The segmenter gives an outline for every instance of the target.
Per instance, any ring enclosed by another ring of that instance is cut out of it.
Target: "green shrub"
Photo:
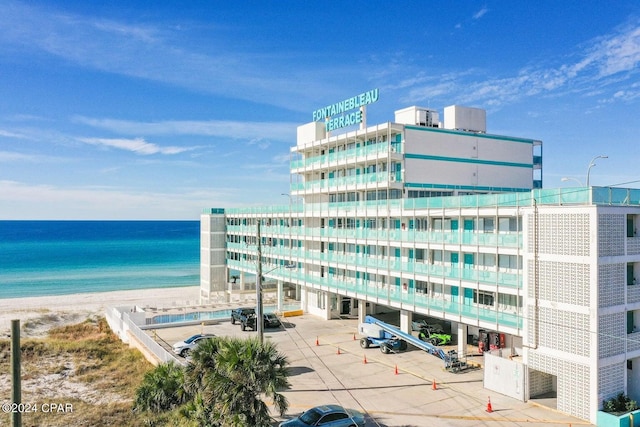
[[[633,411],[638,409],[638,405],[636,401],[632,400],[623,393],[621,392],[614,398],[607,400],[603,401],[603,408],[604,412],[615,413],[621,413]]]

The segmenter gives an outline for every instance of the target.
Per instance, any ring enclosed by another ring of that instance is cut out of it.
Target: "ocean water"
[[[199,221],[0,221],[0,298],[8,298],[152,288],[199,285]]]

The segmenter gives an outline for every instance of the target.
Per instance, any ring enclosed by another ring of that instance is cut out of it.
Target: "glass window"
[[[498,220],[498,228],[499,232],[516,232],[520,231],[520,225],[519,218],[515,217],[499,217]]]
[[[317,291],[317,307],[321,309],[325,309],[326,308],[325,293],[324,291]]]
[[[479,218],[478,223],[479,221],[479,229],[483,231],[485,233],[491,233],[495,232],[494,218]]]
[[[474,303],[481,304],[479,305],[484,305],[493,306],[494,304],[494,293],[482,291],[478,291],[474,290]]]
[[[340,420],[348,418],[348,415],[345,413],[334,413],[326,415],[322,418],[318,424],[318,425],[322,425],[334,422]]]

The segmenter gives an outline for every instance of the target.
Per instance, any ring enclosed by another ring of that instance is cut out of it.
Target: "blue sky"
[[[576,185],[575,181],[561,182],[562,176],[584,181],[591,158],[607,154],[591,169],[590,184],[640,187],[640,72],[640,2],[632,0],[612,2],[594,1],[481,2],[283,1],[186,2],[128,1],[98,2],[74,1],[0,1],[0,214],[0,219],[197,219],[202,208],[286,204],[289,187],[289,148],[295,144],[297,126],[311,121],[313,110],[378,87],[381,99],[368,108],[367,124],[392,121],[394,110],[413,105],[430,107],[442,112],[445,106],[456,104],[487,109],[487,133],[542,139],[545,188]]]

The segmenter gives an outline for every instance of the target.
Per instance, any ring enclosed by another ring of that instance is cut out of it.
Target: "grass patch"
[[[47,403],[70,404],[73,411],[46,413],[41,411],[22,414],[23,425],[54,426],[139,426],[162,425],[163,421],[160,417],[154,419],[152,414],[140,414],[132,411],[132,404],[135,392],[146,372],[154,367],[136,350],[130,348],[119,340],[110,330],[104,318],[88,319],[78,324],[51,329],[46,338],[33,338],[21,340],[22,402],[40,406]],[[5,384],[0,386],[0,395],[10,396],[10,340],[0,340],[0,372]],[[0,425],[10,425],[10,415],[2,413],[0,417]]]

